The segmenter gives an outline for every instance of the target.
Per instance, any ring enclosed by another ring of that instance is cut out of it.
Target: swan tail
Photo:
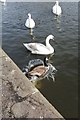
[[[28,44],[23,43],[24,46],[30,51],[32,51],[32,49],[30,48]]]

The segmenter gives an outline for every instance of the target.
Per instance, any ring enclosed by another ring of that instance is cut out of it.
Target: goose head
[[[31,18],[31,14],[29,13],[28,12],[28,17]]]
[[[23,68],[22,71],[25,76],[27,72],[28,74],[29,69],[28,66],[27,66]]]

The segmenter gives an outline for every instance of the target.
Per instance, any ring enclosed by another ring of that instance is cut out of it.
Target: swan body
[[[51,39],[54,40],[54,36],[53,35],[49,35],[46,39],[46,46],[40,43],[23,43],[24,46],[30,51],[31,51],[32,54],[37,54],[46,55],[54,53],[54,49],[49,43],[50,38]]]
[[[31,15],[32,14],[28,13],[28,18],[25,23],[25,26],[28,28],[34,28],[35,27],[35,23],[33,19],[32,20]]]
[[[4,3],[4,6],[6,4],[6,0],[0,0],[0,2]]]
[[[59,2],[57,0],[54,6],[53,5],[52,12],[56,15],[61,15],[62,11],[61,7],[59,6]]]
[[[57,70],[56,69],[53,65],[52,67],[52,64],[48,63],[48,59],[46,58],[44,58],[44,63],[42,60],[38,59],[30,60],[30,62],[29,62],[27,67],[23,70],[23,72],[31,81],[36,80],[40,80],[46,77],[51,77],[54,81],[54,75]],[[29,65],[32,63],[33,61],[33,65]],[[40,62],[42,63],[39,63]],[[37,63],[38,63],[38,64],[37,65]],[[31,67],[32,66],[34,67]]]
[[[0,0],[0,2],[6,2],[6,0]]]

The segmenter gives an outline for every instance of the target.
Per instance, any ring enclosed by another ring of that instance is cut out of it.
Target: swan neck
[[[31,16],[29,16],[29,19],[31,19]]]
[[[47,36],[46,41],[46,46],[49,45],[51,44],[49,42],[50,40]]]
[[[57,7],[59,4],[59,2],[57,0],[56,3]]]
[[[48,36],[46,39],[46,46],[49,50],[53,50],[53,48],[50,44],[49,41],[51,40]]]
[[[29,19],[31,19],[31,14],[29,14]]]

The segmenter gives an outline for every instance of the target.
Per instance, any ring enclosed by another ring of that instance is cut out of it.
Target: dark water
[[[43,59],[44,56],[34,55],[30,54],[30,52],[23,46],[23,42],[29,42],[33,41],[40,42],[45,44],[45,39],[49,34],[53,34],[55,38],[55,42],[50,42],[55,49],[55,54],[52,58],[53,62],[53,64],[56,68],[58,71],[55,77],[56,79],[55,84],[51,79],[49,80],[44,79],[44,80],[38,82],[36,86],[41,92],[49,101],[64,117],[69,118],[76,118],[77,116],[78,110],[78,91],[77,93],[78,87],[78,71],[77,73],[78,63],[77,61],[78,57],[78,3],[74,3],[68,2],[69,3],[64,2],[59,4],[61,5],[63,12],[61,16],[61,17],[56,18],[51,11],[51,9],[54,4],[55,3],[23,3],[19,2],[21,3],[9,3],[8,2],[6,6],[3,6],[2,15],[2,47],[13,60],[20,68],[21,69],[27,64],[30,59],[39,58]],[[33,32],[33,36],[30,35],[29,30],[25,27],[24,23],[27,18],[27,13],[29,12],[31,13],[33,18],[36,22],[36,26]]]

